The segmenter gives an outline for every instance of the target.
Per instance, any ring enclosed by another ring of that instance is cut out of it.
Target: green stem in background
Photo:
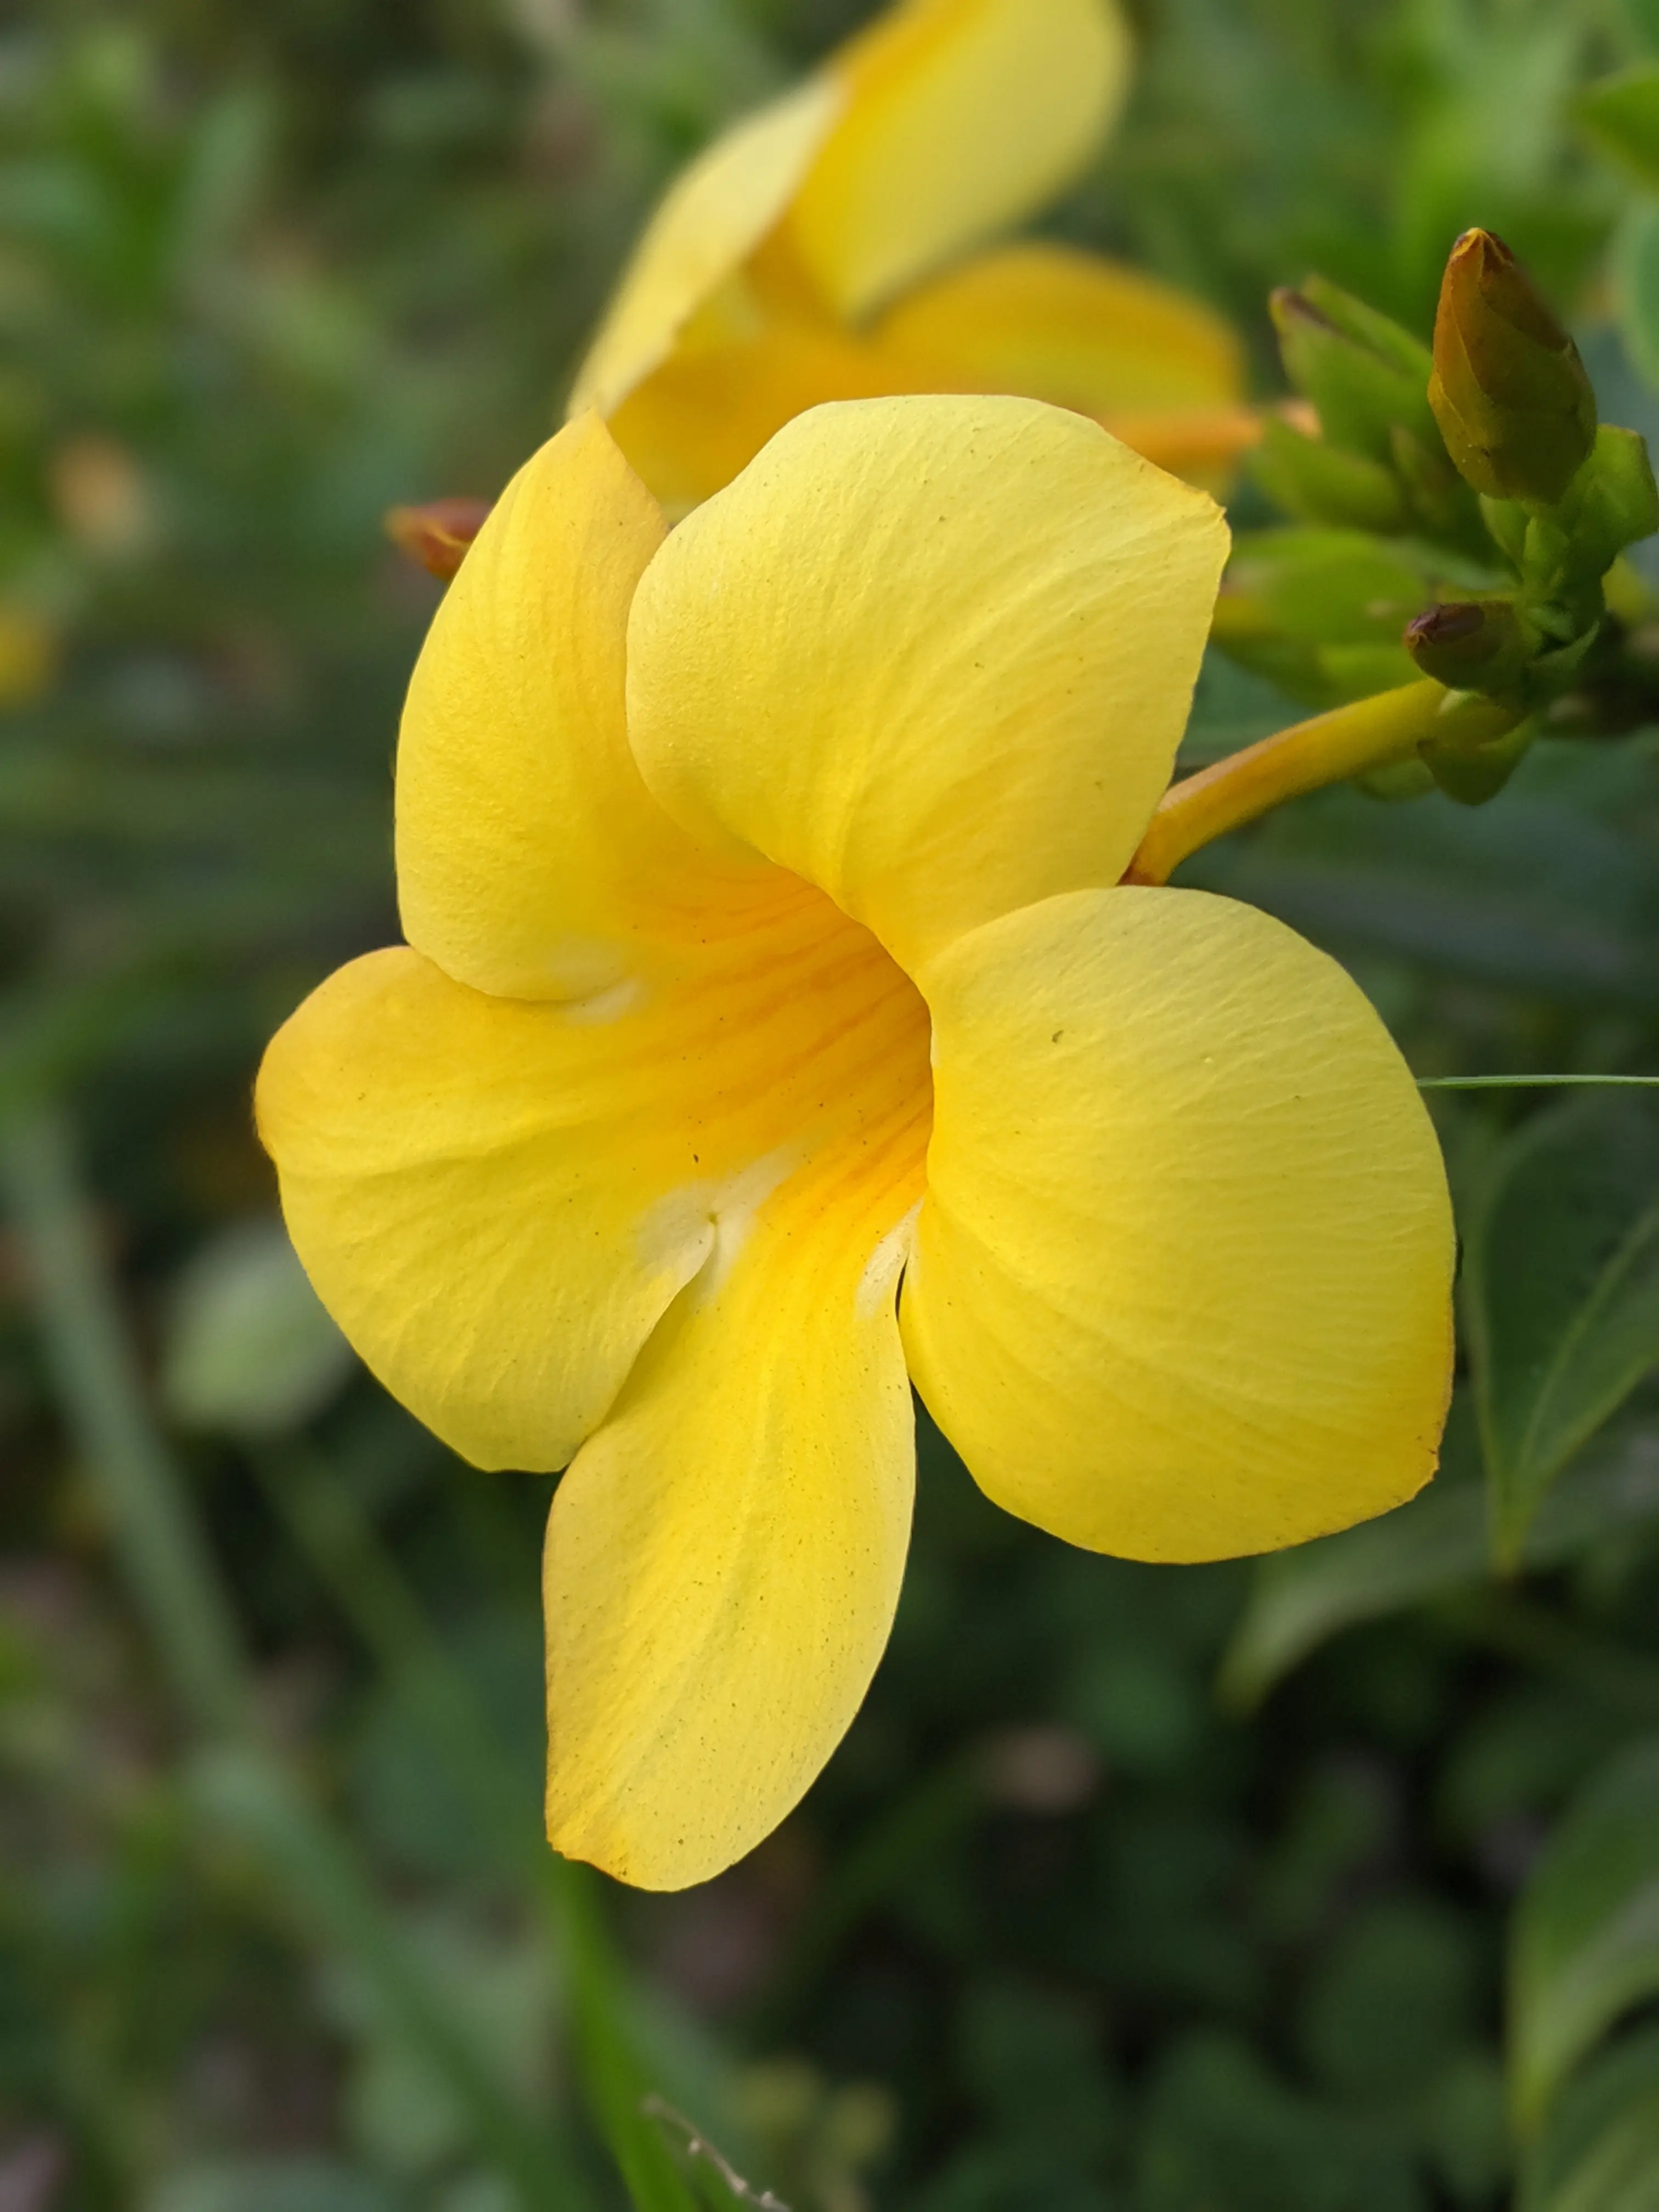
[[[380,1668],[412,1686],[434,1746],[507,1867],[526,1879],[565,1968],[573,2037],[590,2106],[640,2212],[694,2212],[697,2201],[647,2109],[650,2085],[637,2057],[628,2024],[625,1976],[605,1923],[597,1875],[549,1851],[538,1822],[526,1820],[524,1799],[489,1715],[434,1631],[420,1601],[353,1496],[317,1455],[292,1448],[255,1459],[256,1470],[274,1509]]]
[[[1424,679],[1333,710],[1270,736],[1173,785],[1161,801],[1123,879],[1133,884],[1164,884],[1177,866],[1201,848],[1297,796],[1416,757],[1424,744],[1474,750],[1509,733],[1524,719],[1518,711],[1478,695],[1454,693],[1432,680]]]
[[[1659,1087],[1659,1077],[1622,1074],[1565,1074],[1485,1075],[1416,1079],[1419,1089],[1465,1091],[1518,1088],[1522,1089],[1585,1087]]]
[[[201,1533],[149,1413],[125,1323],[109,1285],[96,1222],[82,1195],[70,1139],[61,1117],[39,1111],[10,1121],[0,1133],[0,1192],[26,1251],[49,1365],[71,1435],[100,1494],[125,1573],[155,1641],[170,1686],[196,1729],[211,1737],[241,1734],[251,1718],[244,1656]]]
[[[0,1126],[0,1192],[18,1232],[30,1274],[38,1318],[68,1427],[106,1507],[118,1558],[180,1704],[205,1746],[191,1775],[194,1795],[205,1811],[250,1843],[291,1895],[355,1959],[409,2040],[469,2112],[479,2145],[515,2185],[526,2212],[586,2212],[592,2192],[561,2145],[501,2086],[490,2061],[460,2024],[374,1890],[372,1878],[346,1839],[331,1830],[258,1731],[252,1683],[210,1553],[190,1507],[187,1486],[152,1416],[62,1114],[38,1108]]]

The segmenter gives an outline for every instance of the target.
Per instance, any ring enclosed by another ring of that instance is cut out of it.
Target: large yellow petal
[[[847,88],[846,111],[812,164],[791,210],[790,228],[804,263],[824,294],[844,315],[860,317],[925,273],[1036,210],[1081,171],[1115,121],[1127,88],[1131,58],[1127,33],[1113,0],[902,0],[834,58],[829,74]]]
[[[775,910],[743,933],[711,927],[708,945],[685,946],[672,974],[579,1006],[495,999],[453,981],[419,954],[399,947],[355,963],[320,987],[269,1048],[257,1095],[260,1132],[278,1167],[285,1214],[297,1249],[322,1299],[374,1372],[427,1425],[477,1464],[550,1470],[564,1465],[609,1408],[649,1333],[683,1285],[736,1237],[764,1195],[829,1144],[862,1145],[872,1123],[927,1107],[926,1018],[911,988],[872,939],[804,885],[775,874]]]
[[[401,915],[408,939],[457,979],[506,996],[575,1000],[616,989],[639,961],[639,939],[678,932],[672,902],[711,895],[697,855],[645,790],[627,743],[624,702],[626,622],[638,579],[664,537],[663,517],[595,416],[570,424],[521,470],[487,520],[435,616],[412,678],[401,728],[397,768],[397,857]]]
[[[675,1889],[714,1875],[759,1842],[798,1802],[853,1719],[885,1644],[896,1601],[909,1526],[914,1468],[911,1407],[893,1298],[921,1182],[927,1114],[925,1027],[920,1021],[884,1118],[870,1118],[856,1142],[830,1148],[777,1192],[682,1297],[648,1346],[611,1417],[584,1449],[555,1494],[544,1576],[548,1644],[548,1832],[556,1848],[646,1888]]]
[[[1230,405],[1243,395],[1245,367],[1241,343],[1224,320],[1197,301],[1124,264],[1057,244],[1042,242],[1012,246],[979,256],[904,297],[880,319],[871,334],[878,342],[951,366],[960,388],[1022,393],[1096,416]]]
[[[677,528],[641,582],[629,625],[629,736],[648,786],[699,836],[758,852],[817,884],[908,965],[969,927],[1055,891],[1118,879],[1169,777],[1206,636],[1228,533],[1213,502],[1153,469],[1079,416],[1017,398],[908,398],[823,407],[789,423],[738,480]]]
[[[648,225],[576,379],[569,407],[573,416],[590,407],[607,415],[668,356],[684,329],[777,224],[842,110],[847,93],[837,79],[819,74],[736,125],[708,146],[675,181]]]
[[[936,1113],[925,1201],[901,1315],[911,1373],[930,1409],[991,1498],[1075,1544],[1139,1559],[1193,1561],[1289,1546],[1383,1511],[1413,1494],[1432,1474],[1450,1383],[1453,1228],[1439,1151],[1415,1085],[1364,995],[1334,963],[1259,911],[1193,891],[1123,889],[1058,898],[999,921],[956,944],[921,977],[934,1021]]]

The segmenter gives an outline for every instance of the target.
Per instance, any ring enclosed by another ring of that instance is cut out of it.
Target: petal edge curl
[[[1432,1475],[1450,1388],[1453,1229],[1439,1148],[1420,1097],[1377,1016],[1338,965],[1257,910],[1193,891],[1127,889],[1054,898],[960,939],[920,978],[934,1018],[936,1111],[925,1203],[901,1310],[907,1357],[923,1399],[988,1495],[1013,1512],[1078,1545],[1133,1558],[1189,1562],[1286,1547],[1373,1516],[1411,1497]]]

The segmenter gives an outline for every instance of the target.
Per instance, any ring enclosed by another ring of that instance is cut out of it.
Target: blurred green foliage
[[[0,2201],[9,2212],[569,2212],[635,2203],[999,2212],[1650,2212],[1659,2158],[1653,1930],[1659,1868],[1659,1338],[1653,1279],[1659,1121],[1651,1107],[1510,1094],[1437,1100],[1463,1222],[1466,1361],[1441,1483],[1397,1516],[1263,1565],[1161,1571],[1073,1554],[988,1508],[926,1424],[916,1548],[894,1644],[865,1712],[803,1811],[739,1869],[683,1899],[604,1899],[558,1874],[540,1850],[538,1548],[547,1484],[463,1470],[352,1369],[286,1263],[246,1098],[262,1042],[314,979],[393,931],[388,771],[401,686],[436,594],[380,538],[392,501],[495,490],[554,421],[560,384],[654,190],[686,151],[861,18],[857,0],[155,0],[103,9],[59,0],[0,28],[0,608],[50,642],[58,675],[0,725],[0,1137],[12,1223],[0,1246]],[[1657,9],[1644,0],[1144,0],[1145,67],[1126,129],[1055,227],[1136,257],[1231,311],[1277,389],[1266,291],[1317,270],[1425,333],[1447,244],[1475,222],[1502,231],[1573,317],[1609,421],[1658,424]],[[1350,963],[1423,1073],[1659,1067],[1659,731],[1545,740],[1489,808],[1322,793],[1200,859],[1189,878],[1269,907]],[[1284,695],[1218,662],[1202,684],[1187,757],[1210,758],[1295,716]],[[1352,547],[1351,649],[1387,670],[1420,581],[1407,554],[1379,580]],[[169,1595],[161,1519],[178,1505],[231,1599],[228,1620]]]

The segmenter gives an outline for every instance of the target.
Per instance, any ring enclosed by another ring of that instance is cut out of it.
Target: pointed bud
[[[1405,646],[1423,673],[1454,690],[1503,690],[1512,687],[1524,672],[1529,658],[1529,644],[1511,604],[1504,599],[1437,603],[1413,619],[1404,631]]]
[[[1288,377],[1316,408],[1326,438],[1331,444],[1386,465],[1391,459],[1391,435],[1399,423],[1434,436],[1425,395],[1432,362],[1427,349],[1397,325],[1323,280],[1310,277],[1299,290],[1280,289],[1269,301]]]
[[[1573,343],[1513,255],[1492,234],[1478,228],[1463,234],[1453,248],[1444,273],[1436,325],[1430,401],[1450,455],[1465,480],[1486,496],[1552,504],[1561,498],[1595,443],[1596,413],[1594,392]]]
[[[386,533],[406,557],[444,581],[453,578],[490,510],[489,501],[453,496],[416,506],[400,506],[387,511],[383,521]]]

